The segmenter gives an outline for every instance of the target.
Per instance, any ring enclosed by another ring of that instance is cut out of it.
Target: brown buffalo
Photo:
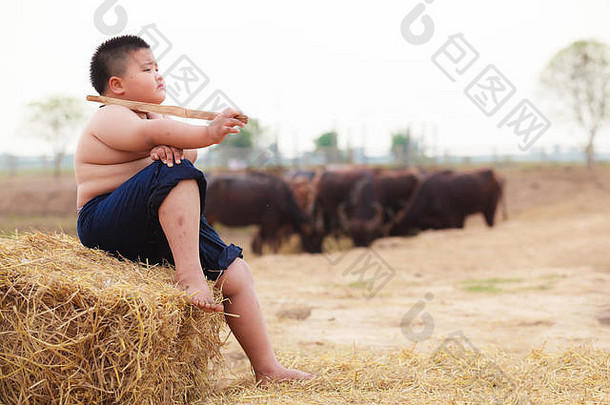
[[[251,242],[254,253],[261,254],[263,243],[270,243],[274,252],[279,249],[280,239],[278,233],[283,226],[290,225],[301,237],[302,245],[304,250],[312,253],[321,252],[321,237],[317,237],[314,233],[311,219],[298,205],[289,187],[282,179],[259,172],[251,172],[244,174],[223,174],[213,177],[207,186],[206,197],[205,216],[211,224],[218,222],[229,227],[239,227],[251,225],[259,225],[260,229]]]
[[[356,246],[368,246],[376,239],[383,236],[384,230],[384,225],[389,223],[397,212],[405,207],[419,182],[418,176],[410,171],[400,170],[385,171],[366,173],[355,183],[350,192],[348,203],[345,207],[338,210],[342,222],[347,229]]]
[[[348,205],[349,194],[353,186],[360,180],[371,173],[371,169],[361,168],[347,170],[327,171],[322,173],[314,179],[313,184],[316,196],[313,210],[316,221],[316,227],[317,231],[324,235],[334,234],[337,238],[342,231],[347,232],[342,226],[339,216],[339,212],[342,206]]]
[[[297,203],[302,210],[309,215],[313,214],[312,213],[313,207],[315,200],[315,191],[311,182],[307,178],[303,177],[299,177],[295,178],[284,178],[284,179],[291,190]]]
[[[460,173],[448,170],[431,175],[416,189],[413,196],[408,204],[392,221],[387,228],[390,235],[403,235],[409,233],[414,227],[421,230],[430,229],[463,228],[466,216],[477,213],[482,213],[488,226],[493,226],[497,205],[502,196],[504,180],[499,178],[491,168],[472,172]]]
[[[295,177],[291,176],[285,176],[284,180],[291,190],[298,205],[308,216],[312,217],[313,205],[315,201],[315,191],[310,181],[304,176],[299,176]],[[290,224],[286,224],[278,230],[278,239],[282,242],[289,239],[294,232],[294,228]]]

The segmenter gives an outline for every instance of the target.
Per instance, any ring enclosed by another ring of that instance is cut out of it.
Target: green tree
[[[216,146],[214,150],[220,155],[221,159],[227,162],[233,159],[240,161],[246,164],[257,156],[260,158],[254,160],[260,160],[261,152],[261,145],[268,129],[263,127],[258,119],[250,119],[248,124],[244,128],[240,128],[240,132],[235,134],[229,134],[222,143]]]
[[[85,105],[84,101],[76,98],[59,95],[52,95],[45,99],[29,103],[27,106],[29,113],[28,131],[32,131],[32,135],[45,141],[50,145],[54,159],[54,175],[59,178],[60,175],[61,161],[66,154],[67,148],[72,140],[77,136],[81,129],[86,117]]]
[[[315,150],[324,154],[328,163],[339,163],[341,155],[338,146],[338,135],[336,131],[330,131],[324,133],[314,140]]]
[[[240,132],[236,134],[229,134],[225,139],[220,145],[221,147],[240,148],[253,148],[255,145],[255,143],[263,132],[263,130],[258,120],[256,119],[250,119],[248,124],[244,128],[240,128]]]
[[[412,144],[412,139],[409,127],[406,131],[393,133],[391,136],[391,152],[394,156],[395,160],[399,162],[403,162],[407,165],[411,165],[409,154]]]
[[[575,121],[587,136],[585,150],[587,165],[591,170],[594,165],[594,144],[596,136],[610,116],[610,108],[608,103],[610,99],[610,47],[603,43],[592,40],[581,40],[573,43],[555,54],[541,74],[540,81],[542,85],[552,99],[559,103],[559,111]]]
[[[424,144],[422,135],[418,141],[414,136],[410,127],[408,127],[404,130],[400,130],[391,134],[391,143],[390,152],[393,154],[396,161],[405,164],[406,166],[410,166],[421,163],[426,159],[423,146]]]
[[[323,134],[314,140],[316,146],[316,150],[323,150],[327,148],[337,148],[337,134],[334,130]]]

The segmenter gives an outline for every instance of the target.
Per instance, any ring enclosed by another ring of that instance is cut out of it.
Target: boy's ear
[[[107,89],[110,96],[117,95],[122,95],[125,91],[123,80],[119,77],[115,76],[113,76],[109,79],[108,83],[108,87]]]

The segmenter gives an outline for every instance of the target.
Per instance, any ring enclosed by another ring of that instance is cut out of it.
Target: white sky
[[[153,1],[117,0],[127,13],[127,24],[121,34],[138,34],[144,25],[154,23],[174,46],[159,62],[162,73],[183,54],[188,56],[211,80],[187,107],[197,108],[217,89],[221,89],[249,116],[276,130],[282,151],[289,154],[313,149],[312,139],[335,127],[343,145],[364,146],[370,154],[381,154],[388,150],[390,132],[410,124],[437,134],[427,140],[440,153],[447,150],[453,153],[519,153],[517,137],[507,129],[497,129],[498,122],[523,98],[529,98],[543,111],[545,105],[533,98],[538,75],[555,52],[577,39],[594,38],[610,44],[610,3],[606,0],[552,1],[447,1],[437,0],[427,5],[426,13],[434,20],[435,34],[428,43],[417,46],[408,43],[400,33],[401,20],[419,1],[393,0],[381,2],[315,1],[300,2],[280,1]],[[85,94],[95,94],[88,81],[88,63],[95,48],[109,36],[100,32],[94,23],[94,12],[104,1],[0,1],[0,67],[4,93],[0,100],[3,127],[0,131],[0,152],[28,154],[45,152],[44,146],[16,131],[26,118],[24,104],[57,92],[85,99]],[[516,86],[517,92],[501,110],[489,119],[464,95],[464,87],[489,63],[493,64]],[[431,62],[431,57],[452,34],[460,33],[481,55],[469,71],[454,84]],[[535,146],[581,145],[585,138],[545,111],[554,126],[539,139]],[[600,135],[598,149],[610,150],[610,130]],[[106,15],[106,24],[113,24],[116,18],[111,10]],[[165,104],[176,104],[168,97]],[[97,107],[88,102],[91,112]]]

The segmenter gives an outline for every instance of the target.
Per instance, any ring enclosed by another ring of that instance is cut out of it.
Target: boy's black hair
[[[130,53],[139,49],[151,47],[141,38],[134,35],[124,35],[111,38],[102,43],[95,52],[91,60],[90,67],[90,82],[95,89],[101,96],[105,91],[110,77],[115,76],[121,76],[125,71],[129,54]]]

